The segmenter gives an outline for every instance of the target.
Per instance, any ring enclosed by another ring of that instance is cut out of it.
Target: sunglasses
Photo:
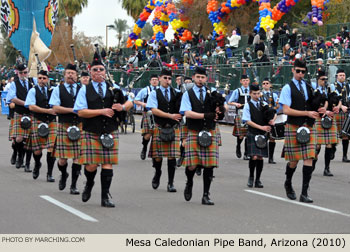
[[[168,77],[164,76],[163,78],[166,80],[172,80],[172,77]]]
[[[328,78],[321,78],[319,79],[323,81],[328,80]]]
[[[29,72],[27,71],[20,71],[17,73],[22,74],[27,74]]]
[[[304,70],[296,69],[295,71],[296,73],[300,73],[305,74],[306,72],[306,70]]]
[[[265,82],[261,84],[266,85],[271,84],[268,82]]]
[[[94,72],[101,71],[101,72],[106,70],[104,69],[106,68],[92,68],[94,69],[90,69]]]
[[[45,79],[44,80],[49,78],[45,77],[38,77],[39,80]]]

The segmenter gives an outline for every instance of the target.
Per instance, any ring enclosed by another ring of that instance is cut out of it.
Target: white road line
[[[341,215],[346,217],[350,217],[350,214],[343,213],[339,211],[314,205],[313,204],[303,203],[296,201],[291,200],[276,196],[269,194],[264,193],[252,190],[244,190],[247,192],[270,198],[282,201],[289,203],[311,208],[322,211],[336,214]]]
[[[84,220],[92,222],[98,222],[98,220],[80,211],[65,204],[49,196],[45,195],[41,195],[40,197],[59,207],[60,207],[69,212],[79,217]]]

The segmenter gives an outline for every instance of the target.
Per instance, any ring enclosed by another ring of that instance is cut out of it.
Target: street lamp
[[[108,28],[112,28],[115,26],[113,25],[106,25],[106,52],[108,52]]]

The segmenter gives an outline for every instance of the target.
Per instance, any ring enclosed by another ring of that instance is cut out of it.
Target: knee
[[[98,166],[96,165],[86,165],[85,168],[87,171],[92,172],[96,171]]]
[[[66,165],[67,163],[67,159],[61,158],[59,160],[59,164],[62,165]]]

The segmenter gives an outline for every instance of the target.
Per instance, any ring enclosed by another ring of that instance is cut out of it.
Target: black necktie
[[[98,83],[98,92],[102,99],[104,97],[103,94],[102,83]]]
[[[267,97],[270,97],[270,92],[265,93],[267,94]]]
[[[300,81],[298,81],[299,85],[300,91],[302,94],[304,98],[305,99],[306,99],[305,96],[304,90],[302,86],[302,82]]]
[[[260,109],[260,105],[259,101],[257,101],[256,106],[259,111]]]
[[[247,93],[248,89],[244,89],[244,93]]]
[[[41,91],[43,94],[45,98],[46,99],[47,99],[47,95],[45,89],[45,87],[41,87]]]
[[[27,89],[26,81],[21,82],[23,83],[23,86],[26,92],[28,92],[28,87]]]
[[[200,95],[200,102],[203,103],[204,102],[203,93],[203,89],[201,88],[199,89]]]
[[[72,83],[70,86],[70,94],[73,98],[74,96],[74,91]]]
[[[167,102],[169,102],[168,91],[168,89],[165,89],[165,98]]]

